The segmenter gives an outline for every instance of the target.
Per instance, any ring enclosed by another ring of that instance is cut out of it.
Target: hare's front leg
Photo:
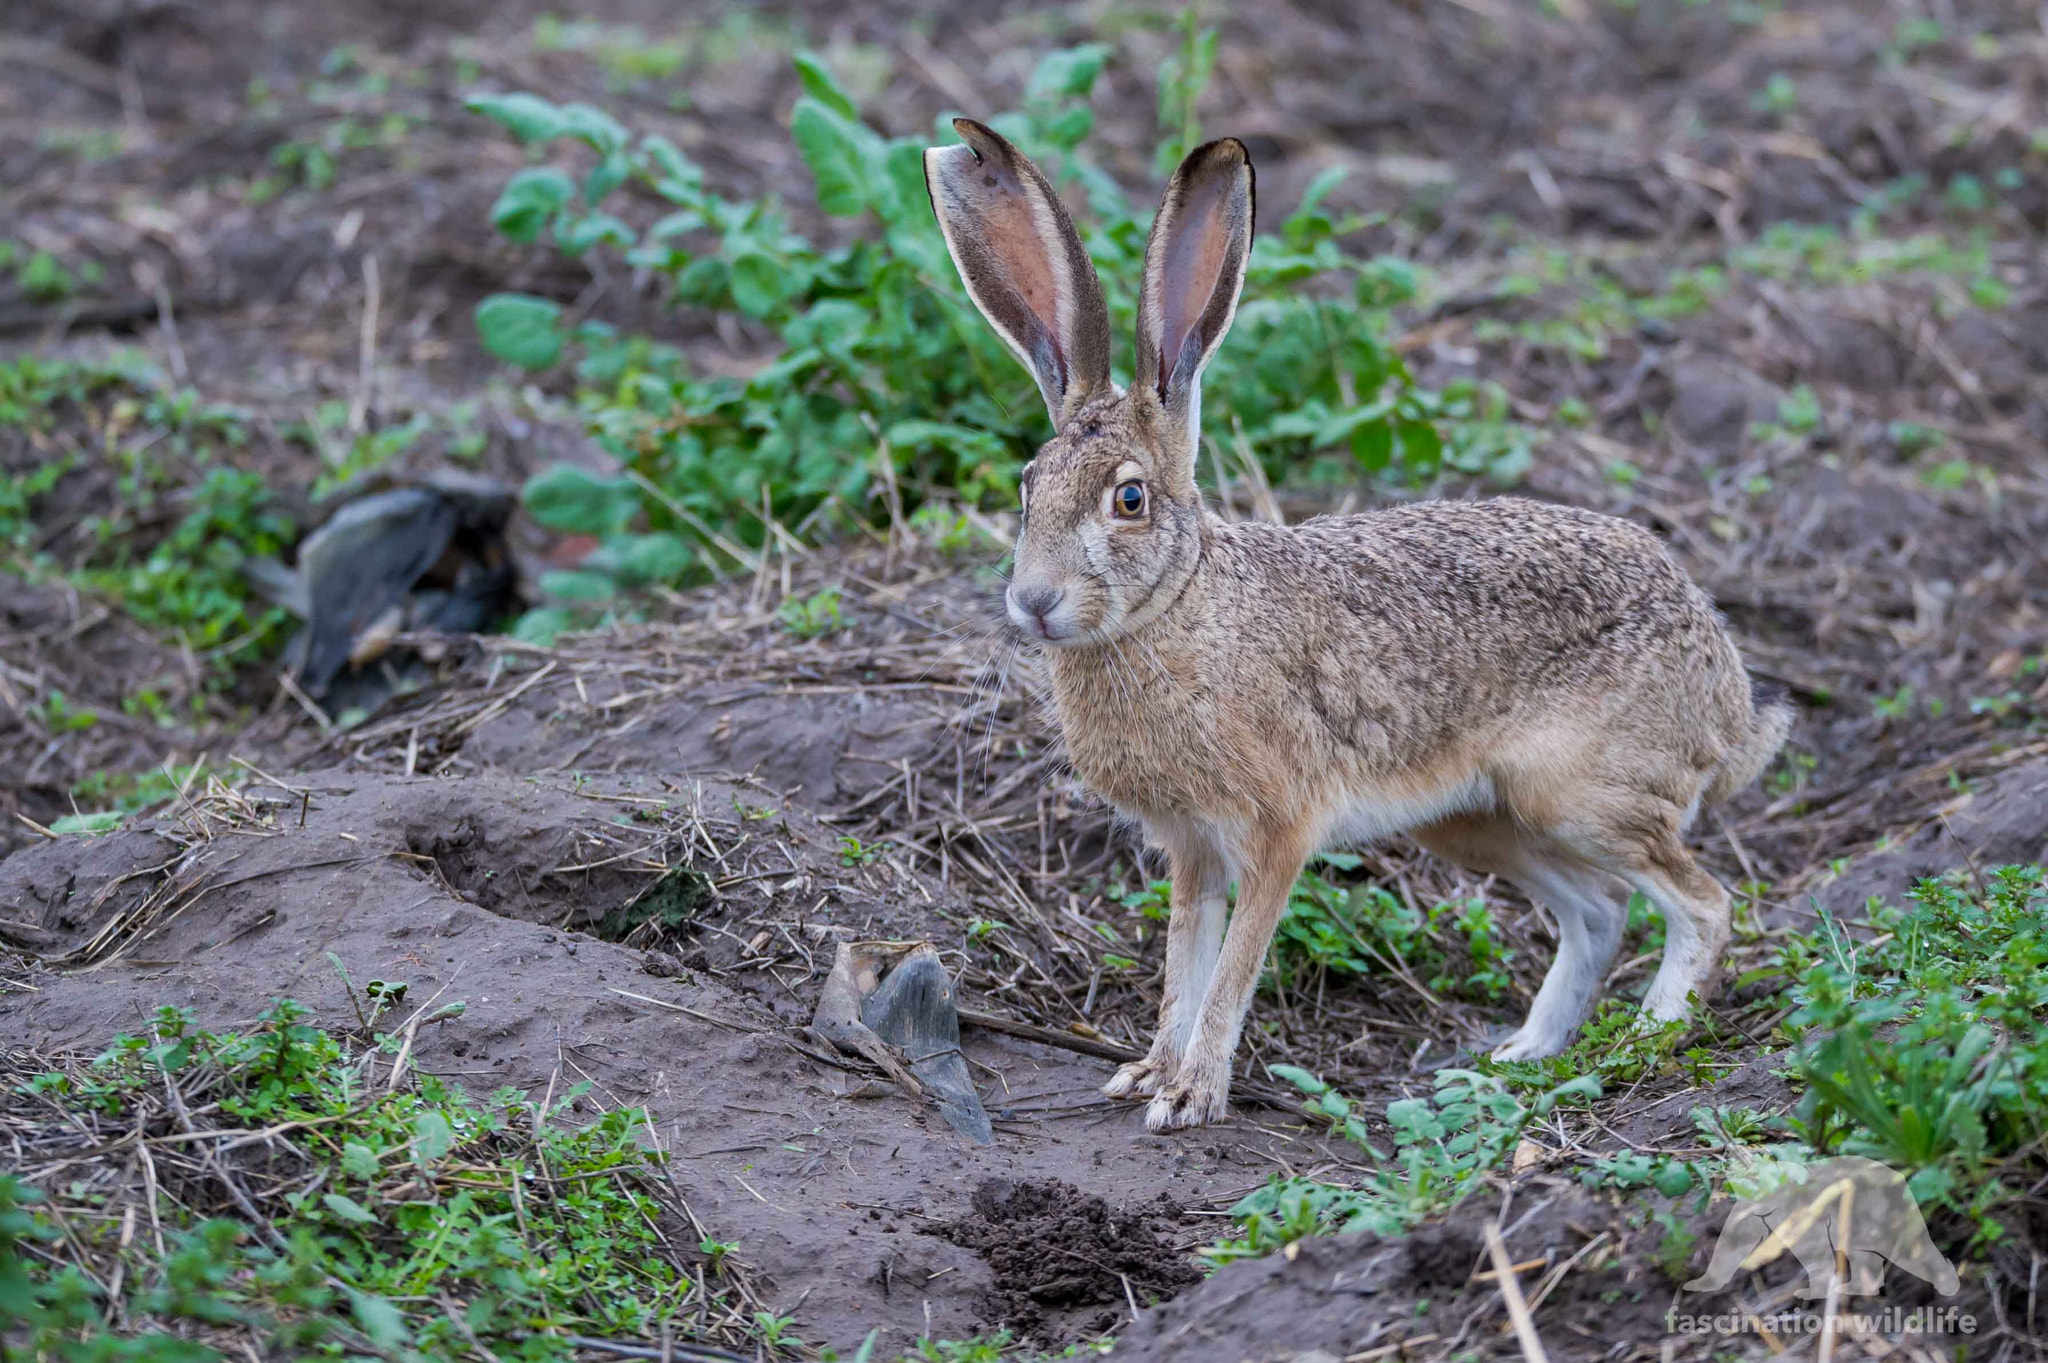
[[[1158,1030],[1146,1058],[1123,1065],[1103,1087],[1107,1096],[1149,1095],[1175,1077],[1195,1026],[1196,1017],[1222,947],[1226,914],[1227,870],[1222,851],[1204,829],[1177,828],[1162,836],[1168,851],[1172,887],[1166,949],[1165,976]]]
[[[1174,1078],[1160,1088],[1147,1109],[1146,1124],[1153,1131],[1201,1125],[1226,1116],[1232,1059],[1272,938],[1311,847],[1307,826],[1256,829],[1247,846],[1238,899],[1218,966],[1201,1000],[1192,1035]]]

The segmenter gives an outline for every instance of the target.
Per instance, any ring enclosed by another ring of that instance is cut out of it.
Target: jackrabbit
[[[1555,914],[1559,948],[1524,1025],[1493,1052],[1501,1060],[1556,1055],[1589,1011],[1624,930],[1623,886],[1645,893],[1666,915],[1667,947],[1643,1005],[1654,1018],[1678,1018],[1707,986],[1731,931],[1728,895],[1688,852],[1683,834],[1702,802],[1724,799],[1757,777],[1781,746],[1793,716],[1786,699],[1753,682],[1712,604],[1647,531],[1618,518],[1521,499],[1426,503],[1299,524],[1226,523],[1207,510],[1196,482],[1201,374],[1233,320],[1252,244],[1254,173],[1244,144],[1225,138],[1192,150],[1169,183],[1146,247],[1131,390],[1112,384],[1109,320],[1099,282],[1067,212],[1038,168],[993,130],[965,118],[953,124],[964,143],[925,152],[926,184],[950,253],[977,307],[1037,380],[1057,432],[1022,473],[1023,520],[1005,605],[1011,623],[1046,649],[1057,716],[1078,774],[1167,851],[1173,890],[1159,1031],[1145,1059],[1121,1067],[1104,1091],[1152,1095],[1145,1122],[1156,1131],[1224,1117],[1233,1055],[1272,934],[1304,861],[1318,849],[1404,832],[1460,866],[1510,879]],[[1240,891],[1225,939],[1226,888],[1234,878]]]

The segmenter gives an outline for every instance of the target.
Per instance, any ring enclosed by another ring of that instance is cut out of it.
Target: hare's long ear
[[[1186,430],[1192,445],[1199,430],[1201,372],[1220,345],[1236,311],[1254,236],[1254,171],[1245,145],[1232,137],[1201,145],[1187,155],[1169,184],[1149,236],[1140,295],[1134,385],[1156,395],[1175,430]]]
[[[924,155],[927,188],[947,246],[975,305],[1036,378],[1057,430],[1090,398],[1110,389],[1110,330],[1100,282],[1068,214],[1041,171],[1004,138],[982,124],[963,118],[953,122],[965,145],[929,148]]]

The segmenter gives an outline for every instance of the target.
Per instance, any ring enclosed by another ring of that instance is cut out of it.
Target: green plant
[[[889,846],[886,842],[865,844],[857,837],[845,835],[838,838],[841,864],[848,867],[870,865],[889,851]]]
[[[1540,1060],[1494,1063],[1494,1070],[1513,1085],[1539,1088],[1565,1081],[1576,1075],[1594,1075],[1611,1084],[1627,1084],[1672,1067],[1678,1060],[1678,1044],[1693,1028],[1682,1020],[1659,1021],[1646,1016],[1635,1003],[1617,998],[1603,999],[1563,1053]]]
[[[1335,877],[1357,870],[1363,861],[1354,854],[1327,852],[1298,879],[1277,929],[1265,979],[1269,987],[1285,991],[1301,990],[1318,972],[1339,975],[1420,974],[1434,991],[1496,1002],[1510,986],[1505,967],[1511,955],[1500,943],[1497,925],[1483,899],[1437,905],[1421,915],[1384,887],[1368,883],[1347,883]]]
[[[510,1088],[479,1102],[439,1079],[403,1068],[407,1040],[420,1025],[460,1017],[461,1004],[417,1008],[393,1033],[373,1029],[403,1002],[404,985],[374,981],[358,996],[364,1029],[351,1040],[325,1032],[295,1003],[280,1000],[248,1032],[205,1032],[182,1009],[159,1009],[147,1033],[122,1037],[85,1067],[37,1076],[20,1093],[85,1152],[108,1130],[153,1137],[188,1129],[203,1143],[216,1131],[265,1130],[267,1174],[234,1202],[208,1170],[163,1145],[154,1180],[61,1181],[31,1193],[0,1179],[0,1307],[25,1324],[31,1358],[189,1363],[221,1357],[209,1343],[243,1354],[568,1359],[570,1335],[656,1338],[666,1325],[690,1339],[699,1317],[689,1298],[710,1291],[668,1245],[657,1219],[668,1214],[660,1157],[637,1143],[647,1119],[637,1108],[604,1112],[584,1126],[563,1121],[588,1088],[580,1085],[541,1104]],[[146,1203],[142,1224],[163,1224],[164,1240],[114,1233]],[[734,1272],[728,1245],[717,1261],[726,1278]],[[786,1318],[773,1337],[794,1345]],[[204,1345],[184,1323],[205,1325]]]
[[[170,534],[139,561],[131,560],[123,549],[115,549],[111,565],[83,570],[81,580],[113,598],[140,623],[180,637],[218,661],[233,663],[262,655],[280,645],[289,623],[284,610],[275,607],[251,610],[251,592],[239,569],[245,557],[277,555],[296,534],[290,518],[271,508],[271,491],[261,475],[237,469],[213,468],[189,494],[189,508]]]
[[[227,457],[246,440],[238,413],[204,401],[196,391],[164,389],[132,356],[94,362],[45,361],[25,356],[0,363],[0,431],[19,430],[37,443],[73,447],[26,474],[0,477],[0,566],[32,577],[60,579],[111,601],[139,623],[190,647],[218,681],[231,666],[261,656],[283,642],[285,614],[258,604],[240,569],[245,557],[276,554],[296,536],[291,519],[279,511],[263,476],[228,464]],[[88,473],[111,474],[113,492],[63,540],[66,557],[60,561],[36,539],[33,522],[37,504],[68,477]]]
[[[1597,1099],[1601,1091],[1597,1078],[1580,1076],[1521,1100],[1500,1079],[1472,1071],[1449,1069],[1438,1072],[1433,1097],[1398,1100],[1388,1105],[1385,1116],[1395,1144],[1389,1154],[1376,1149],[1353,1103],[1317,1077],[1297,1067],[1276,1064],[1269,1072],[1299,1089],[1335,1131],[1367,1156],[1374,1169],[1356,1188],[1278,1176],[1231,1208],[1242,1225],[1241,1237],[1209,1247],[1202,1254],[1217,1264],[1262,1255],[1304,1236],[1332,1231],[1370,1230],[1383,1234],[1398,1233],[1453,1208],[1510,1154],[1529,1123],[1552,1112],[1560,1102]]]
[[[2001,867],[1980,878],[1921,881],[1903,909],[1876,902],[1869,913],[1876,937],[1861,941],[1828,918],[1818,934],[1789,940],[1779,951],[1779,969],[1792,980],[1787,1031],[1800,1043],[1795,1064],[1806,1091],[1789,1124],[1817,1152],[1862,1154],[1907,1172],[1917,1196],[1968,1207],[1982,1217],[2004,1197],[1991,1172],[1998,1161],[2036,1146],[2048,1123],[2048,930],[2042,926],[2048,901],[2040,867]]]
[[[804,530],[824,520],[867,521],[878,488],[893,487],[910,513],[936,496],[967,505],[1010,503],[1023,457],[1050,433],[1031,382],[969,306],[928,208],[920,158],[930,136],[886,139],[860,121],[855,102],[816,58],[800,54],[791,129],[825,214],[859,220],[867,230],[844,246],[826,249],[795,232],[772,205],[732,200],[708,186],[703,170],[660,136],[635,136],[604,111],[522,93],[473,97],[469,104],[531,148],[581,142],[590,157],[580,176],[553,165],[531,165],[508,181],[491,214],[500,233],[520,243],[547,243],[575,259],[610,251],[666,283],[678,305],[731,317],[776,335],[781,351],[745,379],[696,372],[676,351],[587,322],[571,326],[553,299],[499,294],[477,308],[484,345],[505,361],[538,370],[574,355],[581,408],[598,443],[618,461],[616,476],[544,472],[526,489],[529,510],[551,528],[604,541],[635,534],[689,542],[696,572],[751,561],[774,520]],[[1217,458],[1258,459],[1269,476],[1337,476],[1341,467],[1418,480],[1449,466],[1511,479],[1529,459],[1528,435],[1509,419],[1506,394],[1479,384],[1424,391],[1385,340],[1387,310],[1415,293],[1414,271],[1403,262],[1348,255],[1337,239],[1359,223],[1323,209],[1337,176],[1324,175],[1277,230],[1257,240],[1233,339],[1204,378],[1211,409],[1232,416],[1216,426]],[[1104,277],[1119,336],[1129,336],[1147,223],[1080,148],[1093,123],[1088,101],[1109,51],[1093,43],[1049,54],[1030,77],[1022,107],[991,122],[1043,163],[1081,214],[1084,240]],[[1194,134],[1193,110],[1214,40],[1189,27],[1168,93],[1168,142]],[[628,182],[668,206],[653,223],[630,223],[610,206]]]
[[[13,271],[17,287],[33,301],[46,304],[57,303],[87,288],[95,287],[104,280],[104,269],[95,261],[86,261],[75,270],[68,268],[47,250],[30,250],[10,241],[0,240],[0,272]]]
[[[763,1349],[771,1358],[786,1350],[797,1352],[805,1347],[804,1341],[793,1333],[794,1317],[781,1315],[764,1310],[755,1312],[753,1319],[757,1336]]]
[[[712,1273],[724,1275],[726,1258],[739,1247],[737,1242],[722,1242],[706,1235],[700,1242],[699,1251],[707,1256]]]
[[[1751,107],[1759,111],[1777,115],[1783,115],[1791,112],[1799,106],[1800,99],[1797,85],[1791,77],[1782,72],[1773,72],[1767,80],[1764,88],[1751,98]]]
[[[838,632],[846,626],[841,607],[841,590],[836,586],[828,586],[806,598],[791,596],[784,599],[777,611],[777,619],[789,633],[800,639],[812,639]]]

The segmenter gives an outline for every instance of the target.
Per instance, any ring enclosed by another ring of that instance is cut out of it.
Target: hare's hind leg
[[[1726,889],[1697,863],[1680,836],[1692,810],[1656,794],[1633,792],[1603,810],[1604,801],[1587,801],[1595,815],[1552,833],[1565,838],[1572,848],[1650,899],[1665,916],[1666,940],[1661,964],[1643,1001],[1644,1013],[1663,1021],[1687,1016],[1690,996],[1706,996],[1732,933],[1731,906]]]
[[[1456,816],[1412,831],[1411,836],[1434,853],[1478,873],[1503,876],[1551,911],[1558,930],[1558,950],[1522,1026],[1492,1052],[1496,1060],[1534,1059],[1561,1053],[1588,1012],[1618,949],[1625,923],[1625,907],[1611,894],[1612,878],[1502,814]]]
[[[1625,925],[1626,906],[1610,894],[1611,876],[1567,858],[1532,853],[1510,877],[1530,895],[1551,907],[1558,929],[1558,952],[1538,991],[1525,1024],[1491,1053],[1496,1061],[1538,1059],[1562,1053],[1591,1008],[1619,947]]]
[[[1666,940],[1661,963],[1642,1004],[1646,1013],[1660,1021],[1687,1017],[1692,995],[1705,999],[1732,933],[1732,907],[1726,889],[1702,868],[1675,836],[1618,872],[1631,886],[1656,903],[1665,916]]]
[[[1172,887],[1166,947],[1165,975],[1158,1029],[1146,1058],[1121,1066],[1102,1089],[1108,1096],[1149,1095],[1175,1078],[1195,1027],[1196,1018],[1218,960],[1224,936],[1228,871],[1223,851],[1210,829],[1184,825],[1153,831],[1167,846]]]

